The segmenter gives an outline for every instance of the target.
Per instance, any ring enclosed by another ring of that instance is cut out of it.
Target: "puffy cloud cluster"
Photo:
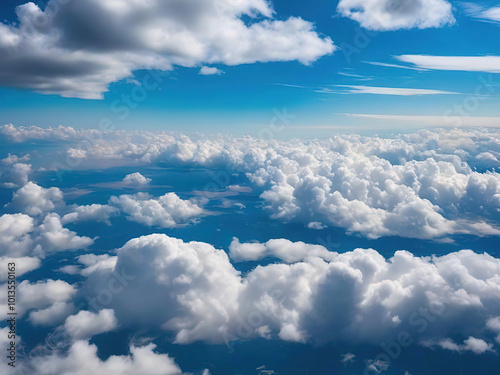
[[[122,195],[118,197],[111,197],[110,203],[120,208],[126,214],[128,219],[145,225],[166,228],[171,228],[189,224],[196,218],[202,215],[205,211],[195,201],[187,200],[183,200],[174,193],[168,193],[162,196],[155,198],[146,193],[138,193],[134,195]]]
[[[128,174],[123,180],[126,184],[135,185],[146,185],[150,183],[152,179],[144,177],[142,174],[138,173],[140,172],[134,172],[136,173]]]
[[[84,205],[82,206],[74,205],[70,207],[71,212],[63,216],[61,220],[62,224],[73,222],[88,221],[99,222],[103,222],[110,225],[110,217],[117,213],[117,208],[108,205],[94,204],[89,205]]]
[[[144,132],[140,135],[133,132],[101,133],[99,142],[86,146],[75,144],[74,151],[83,151],[82,168],[90,168],[99,160],[132,165],[162,162],[166,165],[192,165],[221,168],[229,173],[238,172],[246,174],[255,191],[260,192],[272,217],[286,221],[299,221],[311,228],[320,229],[330,226],[339,227],[373,238],[392,235],[419,238],[441,238],[458,233],[481,235],[496,235],[500,233],[498,227],[498,214],[500,207],[500,175],[495,171],[500,165],[500,132],[493,130],[456,130],[421,131],[390,138],[364,137],[354,135],[336,136],[322,141],[265,141],[248,137],[241,138],[221,137],[193,140],[186,136],[156,132]],[[139,212],[137,219],[148,225],[172,225],[169,214],[165,214],[159,199],[141,195],[115,198],[118,207],[127,207],[129,216],[134,217],[133,212]],[[48,136],[57,137],[58,129],[18,128],[5,126],[4,130],[12,140]],[[73,137],[75,143],[87,136],[97,138],[93,131],[81,130]],[[66,137],[69,130],[61,130],[59,139]],[[158,220],[151,219],[148,210],[162,219]],[[171,195],[168,201],[178,201]]]
[[[195,67],[200,65],[217,63],[232,65],[260,62],[297,60],[304,64],[308,64],[336,50],[332,40],[317,33],[313,24],[298,17],[292,17],[285,20],[274,19],[275,13],[267,0],[203,0],[138,1],[118,0],[104,2],[96,0],[64,1],[50,0],[44,10],[31,2],[18,6],[16,12],[19,20],[16,26],[0,23],[0,85],[30,89],[41,93],[91,99],[101,99],[109,84],[132,76],[134,70],[149,69],[171,70],[175,66]]]
[[[186,343],[202,340],[219,343],[260,337],[299,342],[357,342],[376,343],[394,337],[403,330],[409,331],[413,343],[439,342],[453,335],[463,336],[467,350],[479,352],[480,342],[469,337],[489,343],[484,335],[487,325],[491,331],[498,328],[491,316],[500,309],[500,259],[466,250],[438,257],[418,257],[406,251],[399,251],[388,261],[376,251],[359,249],[341,254],[328,252],[320,246],[276,240],[263,244],[242,244],[235,240],[232,245],[231,253],[247,259],[256,259],[271,253],[289,263],[258,266],[243,276],[235,270],[225,252],[201,242],[184,242],[159,233],[134,239],[118,250],[115,267],[96,267],[88,274],[86,294],[92,299],[117,273],[127,275],[132,281],[121,292],[114,295],[108,307],[114,309],[118,321],[125,326],[139,325],[154,328],[161,327],[175,333],[176,343]]]
[[[89,339],[93,336],[102,333],[110,331],[116,328],[118,324],[114,314],[114,311],[109,309],[103,309],[96,314],[88,311],[80,311],[78,314],[70,316],[65,320],[64,327],[65,331],[74,339],[78,340],[83,339]]]
[[[84,375],[102,374],[117,375],[183,375],[182,371],[168,355],[156,353],[154,350],[156,346],[153,344],[141,347],[131,346],[130,351],[131,355],[116,356],[112,356],[105,360],[101,360],[98,356],[97,351],[97,346],[86,341],[77,341],[71,347],[67,353],[63,354],[56,352],[48,356],[35,357],[31,363],[35,375],[57,375],[61,374]]]
[[[338,5],[337,10],[343,16],[348,17],[360,23],[362,27],[373,30],[392,30],[417,28],[421,29],[437,27],[442,27],[455,22],[452,11],[452,6],[447,0],[372,0],[368,1],[360,0],[341,0]]]
[[[20,375],[29,373],[35,375],[60,375],[64,374],[81,375],[105,374],[112,375],[180,375],[184,374],[175,361],[166,354],[157,353],[154,343],[143,346],[131,345],[129,354],[111,356],[105,360],[99,359],[97,346],[85,340],[79,340],[72,343],[68,351],[53,350],[47,349],[40,355],[35,355],[27,359],[18,359],[15,367],[8,366],[6,355],[0,359],[0,372],[7,374]],[[0,345],[5,348],[9,348],[8,332],[9,328],[0,328]],[[209,371],[205,369],[202,375],[210,375]],[[17,343],[19,346],[21,337],[17,336]]]
[[[19,156],[9,154],[9,156],[1,160],[0,161],[0,181],[3,182],[3,186],[8,187],[16,187],[25,185],[28,181],[28,177],[31,172],[31,165],[24,163],[30,161],[30,156],[26,155],[22,157],[17,157]]]
[[[437,346],[443,349],[459,352],[467,351],[471,351],[475,354],[482,354],[489,351],[493,351],[493,344],[488,343],[484,340],[475,338],[471,336],[468,339],[464,340],[462,345],[457,344],[451,339],[447,338],[440,341],[436,344],[430,343],[424,343],[424,345],[433,346]]]
[[[26,213],[31,216],[36,216],[47,212],[51,212],[64,205],[63,194],[59,188],[53,187],[46,189],[30,181],[13,194],[12,202],[9,205],[10,208],[18,212]]]
[[[78,236],[76,233],[62,226],[59,215],[54,213],[46,215],[39,225],[35,225],[34,219],[27,215],[23,214],[6,214],[0,217],[0,256],[8,256],[18,258],[27,255],[32,255],[43,257],[48,253],[61,251],[82,249],[90,246],[93,242],[92,238]]]
[[[48,319],[43,319],[43,315],[48,315],[48,311],[55,311],[61,308],[62,304],[69,303],[77,291],[76,287],[61,280],[48,280],[31,283],[25,280],[18,284],[17,289],[16,311],[19,318],[31,311],[30,317],[36,322],[39,318],[41,322],[46,323]],[[2,305],[0,310],[4,316],[7,312],[6,295],[1,297]],[[59,317],[54,316],[49,319],[57,320]],[[66,309],[67,312],[71,313],[70,309]]]

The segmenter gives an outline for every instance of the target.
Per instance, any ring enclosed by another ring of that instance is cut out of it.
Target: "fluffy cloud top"
[[[312,23],[296,17],[280,20],[274,18],[275,13],[266,0],[240,0],[236,1],[218,0],[155,0],[145,1],[117,0],[109,1],[87,0],[71,1],[49,0],[44,11],[32,2],[17,6],[16,11],[19,21],[17,27],[0,23],[0,85],[30,89],[43,93],[72,97],[100,99],[110,83],[132,76],[134,70],[151,69],[170,70],[176,65],[189,67],[217,63],[232,65],[259,62],[296,60],[308,64],[336,50],[330,38],[318,35]]]
[[[131,355],[116,356],[112,356],[103,361],[97,356],[97,347],[85,341],[77,341],[71,347],[68,353],[64,354],[56,352],[49,356],[35,357],[31,363],[37,375],[58,375],[62,374],[83,375],[105,374],[112,375],[181,375],[182,371],[168,355],[154,353],[155,345],[151,344],[143,347],[138,347],[132,346],[130,349]]]
[[[223,71],[215,67],[202,66],[199,72],[200,75],[220,75],[224,73]]]
[[[108,205],[94,204],[90,204],[92,205],[80,206],[75,205],[69,208],[73,211],[63,216],[60,223],[64,224],[72,222],[89,221],[99,222],[103,222],[110,225],[110,217],[119,211],[114,207]]]
[[[65,331],[72,337],[77,340],[82,339],[89,339],[94,335],[110,331],[116,328],[118,324],[114,314],[114,311],[109,309],[103,309],[96,314],[88,311],[80,311],[78,314],[70,316],[66,319],[64,326]]]
[[[101,137],[99,142],[84,149],[83,167],[91,168],[96,161],[104,159],[132,165],[161,162],[170,165],[185,164],[221,168],[231,172],[245,173],[253,186],[253,191],[260,191],[271,217],[285,221],[299,221],[312,228],[339,227],[373,238],[392,235],[421,238],[441,238],[458,233],[478,235],[499,235],[500,176],[494,169],[500,165],[500,132],[491,130],[422,131],[393,138],[361,137],[353,135],[339,136],[320,141],[267,141],[251,138],[213,138],[193,140],[185,136],[151,132],[143,132],[139,138],[135,133],[117,132],[106,134],[91,130],[25,128],[6,125],[0,129],[10,140],[19,141],[49,137],[77,141],[87,137]],[[172,196],[153,198],[142,194],[114,198],[114,204],[136,220],[147,225],[166,226],[177,225],[200,214],[200,208]],[[180,216],[171,215],[168,210],[178,211]],[[474,170],[478,164],[483,172]]]
[[[359,342],[376,343],[402,330],[413,332],[415,343],[427,340],[442,341],[451,334],[464,336],[468,350],[480,351],[481,343],[467,338],[471,336],[487,342],[483,336],[485,325],[496,326],[488,320],[500,307],[500,261],[488,255],[462,251],[439,257],[417,257],[406,251],[397,251],[393,258],[387,260],[374,250],[357,250],[341,254],[331,253],[326,257],[326,249],[319,246],[276,240],[263,245],[291,262],[288,264],[272,264],[255,268],[243,277],[234,269],[225,253],[205,243],[195,242],[187,243],[164,235],[157,234],[130,240],[118,253],[114,268],[100,267],[89,273],[87,293],[90,299],[113,278],[113,272],[124,272],[134,279],[121,293],[115,295],[109,307],[114,309],[119,322],[127,326],[139,324],[151,327],[162,327],[175,333],[177,342],[186,343],[201,340],[220,342],[261,337],[300,342],[310,341]],[[236,243],[236,247],[245,248],[245,244]],[[147,311],[141,306],[151,306]]]
[[[33,218],[24,214],[6,214],[0,217],[0,256],[9,256],[17,258],[27,255],[34,255],[43,257],[48,253],[69,250],[81,249],[91,245],[93,241],[91,238],[78,236],[75,232],[63,227],[58,214],[53,213],[46,216],[40,224],[35,226]]]
[[[46,189],[32,182],[29,182],[14,193],[12,201],[9,205],[14,210],[33,216],[41,215],[46,212],[54,211],[59,206],[64,204],[62,191],[58,188],[54,187]]]
[[[25,185],[28,181],[28,177],[31,172],[31,165],[24,163],[30,160],[30,156],[26,155],[22,157],[17,157],[19,156],[9,154],[9,156],[1,160],[0,161],[0,180],[5,187],[16,187]]]
[[[17,292],[16,311],[20,319],[26,312],[34,309],[38,310],[48,308],[59,302],[69,302],[78,290],[73,286],[61,280],[53,280],[39,281],[33,284],[25,280],[17,285]],[[7,312],[6,296],[1,297],[2,305],[0,309],[4,316]]]
[[[128,215],[128,219],[145,225],[166,228],[171,228],[188,224],[205,212],[195,201],[183,200],[174,193],[168,193],[157,198],[152,198],[149,194],[143,193],[138,193],[134,195],[122,195],[118,197],[111,197],[110,203],[120,208],[124,213]]]
[[[141,174],[138,172],[134,172],[136,173],[128,174],[123,180],[126,184],[137,185],[143,185],[151,183],[151,179],[145,177]]]
[[[368,1],[360,0],[341,0],[338,5],[337,9],[340,14],[359,22],[362,27],[373,30],[391,30],[417,28],[422,29],[436,27],[441,27],[455,22],[452,12],[452,6],[447,0],[372,0]]]

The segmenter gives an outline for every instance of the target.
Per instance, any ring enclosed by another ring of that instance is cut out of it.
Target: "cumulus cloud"
[[[496,338],[497,343],[500,343],[500,316],[498,317],[492,318],[487,321],[487,328],[492,331],[496,333],[498,333],[498,335]]]
[[[28,177],[31,172],[31,164],[26,164],[30,159],[30,155],[28,154],[22,157],[18,157],[17,155],[13,155],[9,154],[6,158],[0,160],[0,180],[5,187],[17,187],[25,185],[28,181]]]
[[[112,356],[105,360],[101,360],[97,354],[97,346],[86,341],[76,341],[71,347],[68,352],[64,354],[57,351],[50,355],[46,356],[35,357],[31,363],[37,375],[54,375],[63,374],[86,375],[98,374],[121,375],[181,375],[182,371],[168,355],[156,353],[154,350],[156,346],[153,344],[141,347],[132,346],[130,349],[130,355],[117,356]]]
[[[82,249],[89,246],[93,243],[93,239],[83,236],[79,236],[74,232],[62,226],[60,218],[58,214],[53,213],[46,215],[39,225],[34,225],[34,220],[30,216],[23,214],[6,214],[0,217],[0,256],[7,256],[23,259],[23,264],[30,265],[27,269],[34,266],[35,262],[22,257],[26,255],[31,255],[39,257],[43,257],[48,253],[61,251]]]
[[[314,29],[313,24],[297,17],[281,20],[275,18],[275,12],[266,0],[243,0],[231,3],[226,0],[152,1],[146,2],[118,0],[107,2],[92,0],[65,2],[49,0],[44,11],[32,2],[17,6],[18,26],[0,23],[0,85],[34,90],[40,93],[91,99],[100,99],[111,83],[133,76],[133,71],[143,69],[171,70],[175,66],[192,67],[216,63],[232,65],[260,62],[297,60],[304,64],[308,64],[334,51],[335,47],[330,38],[320,36]]]
[[[135,185],[145,185],[150,183],[152,179],[144,177],[143,175],[138,172],[130,174],[128,174],[123,180],[126,184]]]
[[[448,338],[442,340],[437,343],[437,346],[443,349],[457,352],[470,351],[478,355],[483,354],[489,351],[493,351],[493,344],[488,343],[482,339],[478,339],[474,337],[470,336],[469,338],[465,339],[462,345],[455,343],[452,339]],[[423,344],[426,346],[434,346],[433,342],[428,342]]]
[[[16,277],[22,276],[22,275],[40,267],[41,265],[41,259],[34,257],[22,257],[16,258],[10,257],[0,256],[0,269],[7,270],[9,263],[15,263],[15,269]],[[6,281],[8,277],[7,271],[6,273],[0,275],[0,282]],[[0,216],[0,223],[2,218]]]
[[[17,285],[17,292],[16,311],[20,319],[26,312],[36,309],[36,310],[45,309],[50,307],[57,303],[63,302],[69,302],[78,290],[73,286],[62,280],[50,280],[40,281],[32,283],[25,280]],[[2,304],[0,309],[5,316],[7,312],[7,307],[6,298],[1,296]],[[37,317],[34,318],[36,321]]]
[[[77,340],[84,339],[89,339],[95,335],[113,330],[119,325],[115,317],[113,309],[102,309],[97,314],[87,311],[80,311],[78,314],[70,316],[65,320],[64,327],[65,331],[73,338]]]
[[[61,220],[61,224],[66,224],[72,222],[90,221],[95,222],[103,222],[110,225],[110,217],[117,213],[118,211],[116,208],[108,205],[94,204],[83,206],[74,205],[70,207],[71,212],[63,216]]]
[[[186,136],[144,131],[140,137],[128,132],[100,133],[101,141],[96,145],[85,147],[85,160],[90,168],[99,160],[134,165],[161,162],[167,165],[195,165],[207,168],[224,168],[228,171],[247,174],[253,192],[259,192],[271,217],[279,220],[301,222],[312,228],[338,227],[373,238],[391,235],[420,238],[440,238],[459,233],[478,235],[499,235],[500,175],[494,170],[498,166],[500,133],[495,130],[474,129],[422,131],[390,138],[362,137],[354,135],[336,136],[322,141],[264,141],[252,138],[215,137],[193,140]],[[173,225],[159,199],[143,195],[115,197],[117,207],[126,208],[131,219],[135,216],[147,225]],[[6,126],[0,129],[14,141],[48,137],[75,141],[97,136],[94,131],[61,129],[21,128]],[[156,212],[161,219],[155,221],[147,211]],[[171,195],[167,201],[179,201]],[[485,157],[486,151],[494,157]]]
[[[16,257],[24,255],[32,249],[33,243],[30,233],[34,228],[34,221],[30,216],[22,214],[5,214],[0,217],[0,254]]]
[[[25,213],[31,216],[36,216],[48,212],[54,211],[56,208],[64,205],[63,194],[59,188],[53,187],[46,189],[32,182],[29,182],[13,194],[12,202],[7,206],[10,208],[19,212]]]
[[[39,233],[35,240],[37,244],[34,252],[42,254],[49,252],[56,252],[61,251],[83,249],[93,244],[93,239],[83,236],[79,236],[74,232],[62,226],[59,215],[57,214],[50,214],[45,217],[42,223],[38,228]]]
[[[299,342],[355,342],[377,343],[403,330],[410,332],[415,342],[444,340],[452,334],[463,334],[466,350],[480,350],[481,343],[466,337],[483,340],[485,322],[499,307],[499,281],[500,261],[486,254],[477,254],[467,250],[438,257],[419,257],[405,251],[398,251],[389,261],[374,250],[357,250],[341,254],[331,253],[329,260],[313,255],[319,250],[317,245],[296,244],[279,241],[285,255],[287,245],[295,258],[293,263],[258,266],[243,276],[235,270],[226,254],[206,243],[181,241],[162,234],[155,234],[131,240],[118,251],[115,267],[96,267],[95,271],[88,273],[88,298],[93,298],[98,290],[108,284],[114,273],[124,271],[134,279],[121,293],[115,295],[108,308],[114,309],[118,321],[126,327],[138,324],[153,328],[159,327],[174,332],[176,343],[186,343],[202,340],[219,343],[260,337]],[[301,256],[297,255],[297,248],[308,248],[309,251],[300,251]],[[142,306],[152,307],[145,311]]]
[[[375,0],[371,1],[355,0],[341,0],[337,6],[337,10],[342,16],[350,18],[360,23],[362,27],[373,30],[392,30],[417,28],[421,29],[438,27],[442,27],[455,22],[452,11],[452,6],[448,1],[442,0]]]
[[[149,194],[143,193],[138,193],[134,195],[122,195],[118,197],[111,197],[110,203],[120,208],[124,213],[128,215],[128,219],[145,225],[166,228],[171,228],[189,224],[202,215],[205,211],[196,202],[188,200],[183,200],[174,193],[168,193],[157,198],[152,198]]]
[[[44,309],[37,310],[30,313],[29,320],[36,326],[53,326],[58,324],[62,322],[70,315],[75,312],[76,308],[72,302],[64,302],[60,301],[54,303],[50,306]]]
[[[200,75],[220,75],[224,73],[223,71],[215,67],[202,66],[199,72]]]
[[[327,260],[332,260],[336,255],[328,251],[325,247],[318,245],[312,245],[301,242],[292,242],[286,239],[273,239],[264,244],[256,242],[252,243],[240,243],[238,239],[234,238],[229,247],[230,256],[233,261],[252,261],[260,260],[267,257],[276,257],[288,263],[294,263],[305,259],[308,257],[318,257]]]

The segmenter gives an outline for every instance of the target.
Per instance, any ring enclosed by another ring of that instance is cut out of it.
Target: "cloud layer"
[[[68,150],[68,155],[75,153],[82,155],[78,159],[81,168],[90,168],[102,159],[112,164],[148,165],[159,162],[169,165],[193,165],[221,169],[223,176],[236,172],[245,173],[255,192],[259,192],[271,217],[288,222],[297,221],[312,228],[339,227],[373,238],[391,235],[426,239],[446,237],[455,234],[500,235],[498,215],[500,207],[500,175],[494,170],[500,166],[499,132],[495,130],[482,130],[422,131],[393,138],[337,136],[321,141],[266,141],[249,137],[241,138],[217,137],[195,140],[182,135],[146,132],[131,142],[132,133],[120,132],[105,134],[92,130],[21,128],[5,125],[0,130],[14,142],[51,137],[77,142],[88,137],[100,139],[94,143],[81,143]],[[200,203],[184,201],[170,193],[156,198],[143,194],[114,197],[110,203],[121,209],[132,219],[147,225],[168,227],[185,224],[203,213]],[[16,202],[26,212],[37,213],[58,202],[55,190],[52,198],[31,183],[17,193]],[[39,194],[41,198],[28,205],[21,193],[26,190]]]

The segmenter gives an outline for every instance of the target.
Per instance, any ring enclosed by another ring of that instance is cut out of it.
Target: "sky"
[[[277,1],[249,11],[243,17],[248,26],[264,21],[279,22],[299,17],[310,29],[310,49],[297,47],[306,33],[287,30],[276,32],[297,48],[269,54],[278,42],[263,34],[268,44],[264,47],[257,41],[239,56],[230,57],[224,48],[237,50],[237,41],[228,41],[221,47],[214,41],[201,40],[204,25],[193,25],[188,40],[176,35],[171,42],[186,50],[174,51],[168,46],[155,45],[149,30],[129,15],[114,14],[116,19],[102,28],[109,37],[94,51],[89,43],[94,37],[86,28],[89,22],[106,24],[106,20],[90,18],[98,7],[93,5],[87,13],[78,13],[78,7],[64,1],[56,2],[38,20],[42,25],[54,18],[50,26],[30,32],[30,18],[26,16],[23,31],[19,29],[20,15],[43,10],[46,6],[18,8],[23,1],[3,1],[0,7],[4,28],[22,39],[4,39],[4,46],[11,45],[3,60],[4,73],[0,81],[0,121],[4,124],[97,128],[101,119],[112,117],[118,127],[125,129],[175,130],[181,127],[187,131],[256,135],[273,121],[274,111],[286,109],[294,117],[281,137],[325,136],[334,131],[379,131],[404,127],[443,126],[497,126],[499,114],[496,104],[498,96],[497,59],[500,54],[498,40],[498,12],[493,1],[477,3],[430,1],[427,10],[422,2],[415,2],[417,8],[396,10],[393,17],[377,22],[384,2],[365,10],[361,16],[351,13],[362,1],[321,1],[306,3],[299,1]],[[61,70],[37,71],[36,56],[23,50],[37,51],[50,63],[50,49],[60,55]],[[143,56],[130,57],[133,62],[105,67],[101,60],[131,49],[144,52]],[[159,70],[153,89],[144,92],[143,88],[149,65]],[[198,41],[219,52],[220,56],[209,50],[197,55],[193,42],[199,37]],[[59,19],[72,19],[82,27],[72,28]],[[72,85],[81,87],[61,87],[60,80],[77,80]],[[120,33],[130,36],[130,47],[120,39]],[[224,22],[234,22],[241,14],[233,13]],[[99,65],[94,72],[85,72],[83,66]],[[120,28],[131,24],[128,35]],[[96,79],[95,87],[82,88]],[[433,63],[439,56],[446,60],[442,63]],[[383,118],[361,117],[357,115],[377,115]],[[131,109],[124,117],[123,106]],[[82,54],[80,62],[74,53]],[[29,105],[30,111],[19,110]],[[258,48],[269,48],[267,53]],[[215,20],[218,14],[209,15]]]
[[[497,102],[500,85],[499,4],[427,0],[262,1],[258,0],[55,0],[37,4],[6,0],[0,3],[0,194],[0,349],[0,373],[8,375],[354,375],[497,375],[500,344],[500,118]]]

